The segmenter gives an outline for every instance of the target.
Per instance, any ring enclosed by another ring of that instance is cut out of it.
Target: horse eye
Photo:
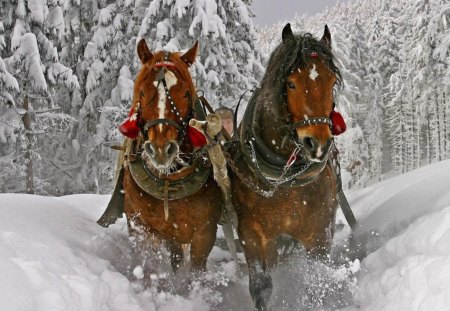
[[[289,88],[294,89],[295,89],[295,84],[291,82],[288,82],[287,84]]]
[[[140,97],[144,97],[144,95],[143,91],[140,91]]]

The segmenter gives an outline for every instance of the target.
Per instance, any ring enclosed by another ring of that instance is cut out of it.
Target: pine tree
[[[216,107],[223,105],[233,107],[242,92],[253,87],[262,76],[263,69],[261,63],[261,58],[255,43],[256,34],[251,19],[249,8],[250,1],[234,0],[198,0],[169,2],[161,0],[156,0],[151,2],[141,26],[138,37],[148,39],[151,50],[159,50],[178,51],[191,46],[194,41],[199,40],[200,51],[198,59],[193,67],[193,75],[198,88],[202,90],[210,102]]]
[[[126,78],[129,82],[131,78],[131,71],[123,67],[132,66],[132,57],[135,53],[135,37],[133,36],[134,24],[131,14],[133,10],[129,1],[119,0],[99,3],[94,18],[95,24],[92,28],[92,35],[84,50],[83,61],[85,70],[84,91],[85,97],[82,104],[79,116],[79,128],[76,140],[84,142],[79,154],[83,159],[79,178],[85,186],[84,191],[102,192],[110,189],[114,174],[113,165],[116,154],[109,147],[113,142],[117,142],[121,139],[116,129],[117,125],[123,117],[131,99],[132,83],[126,85],[130,88],[125,99],[111,101],[111,97],[121,82]]]
[[[27,167],[27,191],[31,193],[35,191],[46,193],[53,190],[48,187],[50,183],[43,180],[49,180],[56,175],[52,169],[48,169],[49,162],[55,155],[55,141],[64,136],[67,124],[75,120],[66,114],[55,100],[55,93],[62,88],[74,89],[78,87],[78,82],[71,69],[62,64],[59,60],[58,47],[64,28],[62,9],[58,2],[31,1],[19,0],[13,3],[2,1],[0,16],[5,16],[4,23],[5,34],[2,55],[5,62],[14,74],[19,86],[19,98],[24,110],[22,118],[24,125],[26,145],[24,158],[18,160],[24,162]]]
[[[19,112],[15,105],[15,97],[19,91],[19,86],[17,81],[8,71],[2,58],[0,56],[0,165],[2,168],[0,175],[0,192],[15,191],[14,185],[10,181],[16,177],[24,174],[24,166],[16,163],[15,158],[19,155],[18,144],[20,147],[21,138],[22,138],[20,134],[22,129]],[[0,49],[2,38],[0,35]],[[2,26],[0,22],[0,27]]]

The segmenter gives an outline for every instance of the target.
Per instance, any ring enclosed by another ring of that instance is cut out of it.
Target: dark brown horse
[[[201,271],[206,269],[206,261],[216,239],[217,224],[221,215],[221,193],[211,174],[211,168],[206,155],[200,152],[202,143],[201,134],[188,125],[191,118],[202,119],[203,108],[198,108],[197,94],[188,67],[194,63],[197,52],[197,43],[185,53],[151,52],[143,39],[138,43],[137,52],[143,65],[135,80],[132,108],[129,117],[120,127],[121,132],[129,137],[124,154],[124,160],[116,191],[123,185],[124,199],[124,211],[126,215],[130,234],[143,244],[147,243],[148,239],[165,244],[171,255],[171,265],[176,271],[183,259],[183,251],[182,244],[190,244],[190,262],[192,271]],[[99,223],[106,226],[112,222],[108,209]],[[145,281],[150,282],[149,271],[144,271]]]
[[[272,291],[272,283],[270,271],[277,262],[277,253],[276,240],[280,235],[285,234],[302,243],[310,255],[319,258],[324,258],[329,253],[333,235],[336,209],[337,177],[331,160],[334,147],[330,116],[334,108],[333,99],[333,87],[341,81],[340,73],[333,62],[330,33],[327,27],[321,40],[317,40],[311,34],[294,35],[288,23],[283,30],[281,43],[271,55],[266,73],[259,87],[254,93],[247,107],[240,130],[239,144],[230,150],[229,161],[232,171],[233,200],[238,214],[238,231],[249,269],[250,281],[249,288],[257,310],[266,310]]]

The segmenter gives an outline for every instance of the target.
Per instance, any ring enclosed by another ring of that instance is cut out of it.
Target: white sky
[[[282,21],[290,21],[296,14],[301,16],[302,14],[311,15],[321,12],[327,7],[333,7],[339,0],[253,0],[252,8],[256,16],[254,20],[256,26],[267,26]],[[347,0],[340,0],[340,2],[344,2]]]

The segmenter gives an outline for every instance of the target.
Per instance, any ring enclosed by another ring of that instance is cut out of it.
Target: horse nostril
[[[166,146],[166,154],[169,158],[175,155],[178,151],[178,147],[177,143],[173,142],[169,142]]]
[[[150,156],[154,156],[155,154],[155,149],[151,143],[149,142],[145,142],[144,145],[144,151]]]
[[[316,151],[318,147],[318,143],[316,139],[312,137],[305,137],[303,140],[303,144],[306,149],[311,152]]]

